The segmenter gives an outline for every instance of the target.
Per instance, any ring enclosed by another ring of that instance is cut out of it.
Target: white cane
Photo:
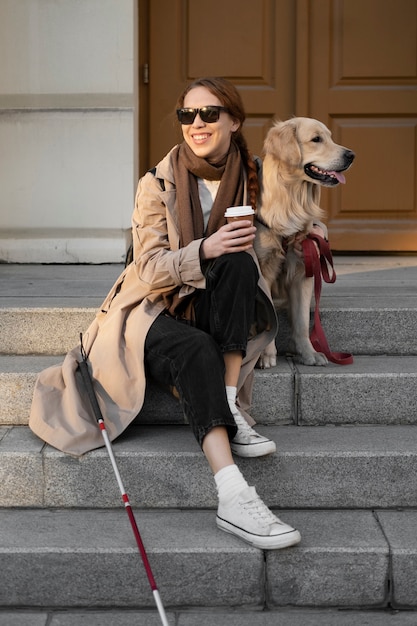
[[[104,421],[94,390],[92,378],[88,368],[87,357],[82,342],[82,335],[80,335],[82,361],[79,362],[80,371],[94,415],[102,434],[111,462],[125,507],[127,513],[129,518],[136,541],[143,563],[159,614],[163,626],[169,626],[167,618],[145,549],[134,515],[130,503],[129,498],[124,488],[105,425]]]

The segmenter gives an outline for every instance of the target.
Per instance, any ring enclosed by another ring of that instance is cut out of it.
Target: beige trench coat
[[[185,295],[205,286],[205,279],[200,266],[199,250],[202,240],[196,240],[180,249],[177,223],[176,198],[170,153],[157,165],[155,176],[148,172],[139,182],[133,218],[133,238],[136,262],[131,263],[117,279],[91,325],[83,335],[84,347],[87,353],[98,399],[110,440],[119,436],[139,413],[143,405],[146,385],[144,366],[144,343],[149,327],[164,308],[162,295],[176,286],[181,286],[181,294]],[[29,424],[33,432],[49,444],[67,453],[79,455],[103,445],[102,435],[91,412],[78,368],[81,356],[79,345],[67,354],[62,364],[48,368],[40,373],[35,386]],[[264,279],[259,271],[259,283],[257,308],[258,330],[249,342],[238,385],[239,401],[243,410],[250,408],[252,393],[253,370],[260,353],[277,333],[276,314]],[[165,190],[161,189],[159,178],[164,180]],[[246,413],[249,423],[255,423]]]

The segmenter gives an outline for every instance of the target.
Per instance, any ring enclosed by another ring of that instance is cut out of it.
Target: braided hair
[[[236,87],[229,81],[221,77],[203,77],[195,80],[188,84],[178,99],[176,104],[176,108],[182,108],[185,97],[193,88],[200,87],[204,87],[219,99],[224,107],[227,108],[230,116],[239,122],[239,127],[233,134],[233,138],[240,152],[247,176],[248,186],[248,191],[250,202],[254,210],[256,210],[256,204],[259,191],[259,183],[256,164],[253,157],[248,148],[245,136],[242,131],[243,124],[246,118],[246,115],[241,97]]]

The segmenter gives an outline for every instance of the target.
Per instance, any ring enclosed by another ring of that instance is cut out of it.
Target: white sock
[[[221,469],[214,476],[217,488],[219,500],[230,502],[242,491],[249,486],[236,464],[232,464]]]
[[[226,386],[226,394],[230,409],[233,415],[237,412],[238,413],[239,412],[236,406],[237,387],[233,386]]]
[[[226,386],[226,391],[227,399],[230,401],[235,402],[236,400],[237,391],[237,387],[235,386]]]

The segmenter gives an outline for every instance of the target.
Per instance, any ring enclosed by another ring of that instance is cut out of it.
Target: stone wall
[[[137,181],[136,146],[136,97],[135,72],[137,43],[136,36],[136,0],[0,0],[0,262],[75,263],[120,262],[123,258],[129,233],[134,193]]]

